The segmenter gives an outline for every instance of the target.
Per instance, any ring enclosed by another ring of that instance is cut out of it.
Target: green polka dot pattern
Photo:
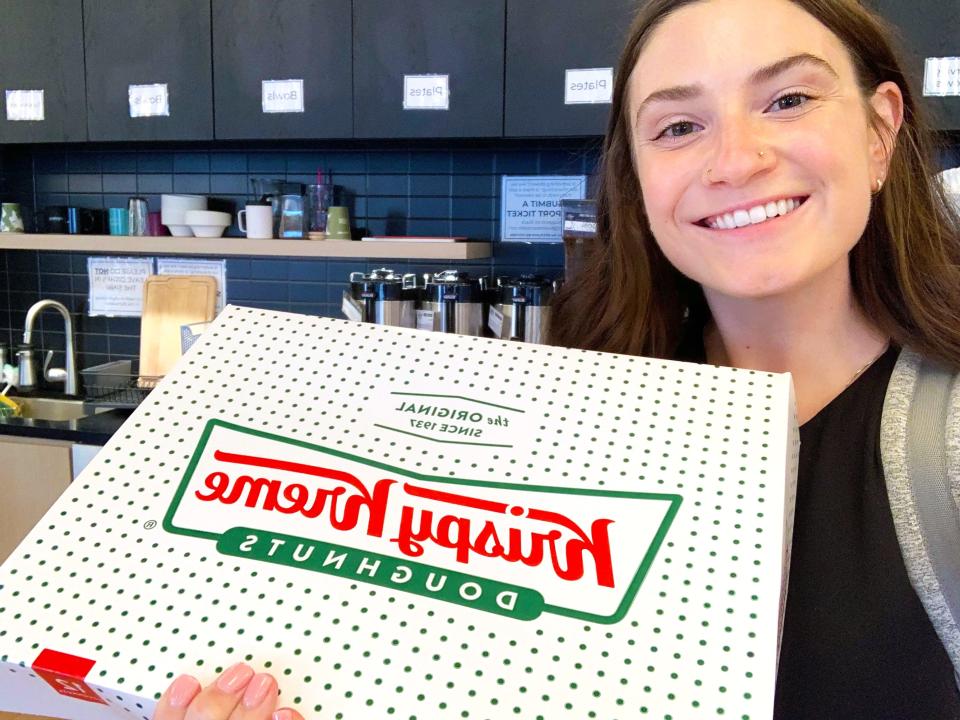
[[[484,719],[770,718],[784,565],[788,558],[797,446],[789,377],[392,328],[229,306],[56,504],[0,570],[0,707],[41,713],[58,702],[70,703],[78,720],[119,715],[149,720],[156,697],[176,674],[187,671],[208,682],[227,665],[242,659],[278,675],[284,703],[294,704],[308,717],[353,720],[390,717],[406,720]],[[341,577],[224,554],[208,539],[167,532],[162,524],[209,420],[222,421],[429,477],[585,491],[679,495],[680,507],[624,616],[614,622],[595,622],[548,612],[525,621]],[[108,705],[59,698],[29,667],[44,647],[97,661],[85,681]],[[449,418],[396,412],[403,402],[465,397],[461,425],[479,429],[472,412],[501,415],[510,422],[475,435],[439,429]],[[403,424],[412,419],[436,423],[430,427]]]

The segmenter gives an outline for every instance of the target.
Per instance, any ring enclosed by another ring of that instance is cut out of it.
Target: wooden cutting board
[[[145,379],[163,377],[181,356],[180,325],[208,322],[214,318],[217,292],[217,280],[211,276],[192,276],[162,275],[148,277],[145,283],[140,343],[140,384],[144,385]]]

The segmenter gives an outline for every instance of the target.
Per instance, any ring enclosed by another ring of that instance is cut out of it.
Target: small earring
[[[881,190],[883,185],[883,181],[879,176],[876,180],[876,193],[879,194]]]

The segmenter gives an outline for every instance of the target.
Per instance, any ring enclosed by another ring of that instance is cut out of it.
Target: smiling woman
[[[928,594],[921,574],[903,564],[924,545],[915,523],[906,522],[899,504],[904,478],[883,469],[892,449],[888,431],[903,432],[905,420],[888,419],[884,403],[902,401],[897,390],[917,353],[951,372],[960,371],[960,221],[933,177],[931,139],[891,45],[892,31],[855,0],[649,0],[638,11],[619,65],[604,152],[597,243],[586,268],[554,300],[551,330],[553,344],[792,373],[802,428],[793,548],[777,688],[776,719],[954,720],[960,719],[960,699],[950,658],[960,670],[960,619]],[[949,417],[960,418],[960,392],[954,392]]]

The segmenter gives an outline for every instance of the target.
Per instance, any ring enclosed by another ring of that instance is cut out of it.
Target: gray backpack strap
[[[955,493],[960,452],[960,384],[953,373],[905,348],[897,361],[885,398],[881,430],[881,451],[885,477],[895,528],[910,580],[930,618],[953,664],[960,687],[960,510]]]

